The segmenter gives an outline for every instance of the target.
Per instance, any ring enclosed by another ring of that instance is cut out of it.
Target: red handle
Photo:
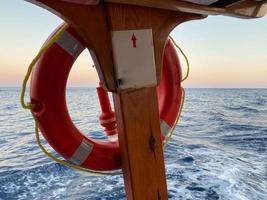
[[[98,87],[97,88],[97,92],[99,100],[102,113],[100,114],[99,118],[101,126],[102,126],[106,129],[103,130],[106,132],[107,136],[111,136],[117,134],[117,125],[115,115],[116,114],[112,111],[108,94],[108,92],[100,86]]]

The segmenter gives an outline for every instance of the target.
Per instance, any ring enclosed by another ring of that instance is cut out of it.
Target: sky
[[[267,88],[267,17],[258,19],[248,20],[219,16],[210,16],[206,19],[193,21],[182,24],[176,27],[171,34],[187,55],[191,65],[189,78],[183,83],[184,87],[199,88]],[[21,85],[22,80],[29,64],[51,32],[63,21],[60,18],[43,9],[22,0],[2,1],[0,3],[0,86],[17,86]],[[78,59],[73,67],[68,81],[68,85],[73,86],[95,86],[98,82],[98,77],[93,65],[91,58],[87,51],[84,51]],[[183,67],[184,74],[186,69],[184,59],[180,57]]]

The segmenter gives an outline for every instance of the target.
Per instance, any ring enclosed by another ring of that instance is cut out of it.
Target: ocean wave
[[[259,113],[260,111],[258,109],[249,107],[247,106],[237,106],[235,107],[231,106],[233,107],[229,106],[225,106],[225,109],[232,111],[236,111],[248,113]]]
[[[255,131],[259,130],[264,129],[264,127],[250,124],[245,124],[241,123],[243,124],[235,123],[227,123],[225,124],[221,127],[219,128],[225,132],[236,132],[234,131],[245,132],[243,131],[250,132],[251,134],[255,133]]]
[[[214,122],[218,123],[218,122],[222,124],[225,122],[227,122],[229,117],[224,113],[218,111],[214,112],[216,111],[211,111],[210,114],[209,120]]]
[[[250,104],[258,106],[263,106],[267,103],[267,99],[262,97],[258,97]]]

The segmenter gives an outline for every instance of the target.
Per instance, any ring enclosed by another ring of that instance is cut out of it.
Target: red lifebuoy
[[[33,72],[32,76],[30,94],[32,104],[39,105],[34,107],[34,113],[38,121],[41,132],[51,146],[61,155],[69,161],[75,164],[88,169],[104,171],[117,169],[121,168],[119,146],[118,142],[114,142],[106,140],[98,140],[87,137],[79,131],[72,121],[67,108],[65,95],[67,79],[72,66],[76,59],[85,48],[83,43],[73,28],[69,27],[57,41],[47,50],[43,54],[38,61]],[[178,57],[175,49],[172,43],[168,41],[165,47],[162,72],[162,79],[158,88],[158,95],[161,124],[161,131],[164,139],[167,136],[174,124],[180,109],[182,92],[181,85],[181,69]]]

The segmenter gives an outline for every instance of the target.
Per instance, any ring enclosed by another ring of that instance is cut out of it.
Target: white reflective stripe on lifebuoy
[[[93,147],[93,144],[84,139],[83,139],[81,143],[74,153],[71,158],[70,158],[67,160],[77,165],[81,165],[88,157],[92,151]]]
[[[171,130],[173,128],[171,127],[163,120],[160,121],[161,134],[162,134],[166,137]]]
[[[114,118],[109,119],[105,120],[100,120],[101,125],[102,124],[105,124],[113,122],[117,121],[116,120],[115,116]]]
[[[56,42],[60,47],[70,54],[73,58],[77,58],[84,48],[84,46],[74,37],[69,33],[66,30],[62,35]]]

